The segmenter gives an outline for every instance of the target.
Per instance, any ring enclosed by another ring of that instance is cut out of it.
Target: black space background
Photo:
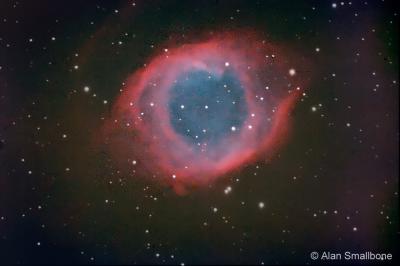
[[[0,227],[0,263],[8,264],[31,263],[115,263],[186,264],[221,263],[247,264],[312,263],[308,255],[310,251],[398,252],[398,13],[392,1],[355,1],[333,9],[331,1],[138,1],[132,6],[133,1],[1,1],[0,5],[0,193]],[[292,138],[271,164],[262,163],[251,165],[219,182],[209,189],[196,191],[183,198],[166,189],[134,177],[121,174],[104,151],[93,150],[88,144],[101,126],[125,78],[143,64],[171,36],[184,34],[190,37],[205,31],[233,30],[247,27],[262,32],[272,42],[285,45],[312,62],[310,69],[303,69],[302,74],[310,73],[311,80],[307,94],[298,104],[293,112],[294,126]],[[89,97],[82,92],[85,85],[89,85],[98,97]],[[227,198],[222,192],[227,185],[232,185],[235,191]],[[264,201],[267,206],[260,212],[257,203]],[[121,181],[110,189],[109,179]],[[104,199],[114,199],[111,207],[104,204]],[[212,212],[212,206],[219,206],[218,216]],[[220,216],[228,217],[230,221],[227,227]],[[311,112],[311,106],[317,106],[318,112]],[[148,196],[157,196],[157,204]],[[240,177],[240,183],[234,184],[235,177]],[[61,137],[65,132],[68,136],[66,140]]]

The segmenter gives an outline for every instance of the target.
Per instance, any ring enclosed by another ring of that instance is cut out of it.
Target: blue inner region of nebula
[[[185,73],[178,78],[174,86],[171,86],[169,104],[169,109],[172,126],[176,132],[185,138],[188,143],[199,146],[205,143],[209,146],[218,144],[224,137],[233,134],[238,134],[242,126],[248,115],[248,110],[243,87],[233,71],[226,70],[223,74],[218,76],[203,70],[198,70]]]

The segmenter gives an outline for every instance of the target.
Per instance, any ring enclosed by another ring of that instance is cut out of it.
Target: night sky
[[[55,264],[290,264],[318,263],[363,264],[369,261],[311,259],[310,252],[355,253],[392,253],[392,262],[398,261],[399,227],[398,181],[399,103],[398,12],[393,1],[172,1],[56,1],[0,0],[0,264],[50,263]]]

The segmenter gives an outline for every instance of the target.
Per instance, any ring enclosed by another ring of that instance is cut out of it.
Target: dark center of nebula
[[[172,126],[176,132],[185,138],[186,142],[200,148],[208,147],[219,144],[222,139],[232,134],[238,134],[247,116],[247,104],[245,98],[245,94],[240,82],[233,71],[226,71],[221,75],[215,75],[206,71],[189,71],[178,77],[175,84],[171,89],[170,96],[169,108]]]

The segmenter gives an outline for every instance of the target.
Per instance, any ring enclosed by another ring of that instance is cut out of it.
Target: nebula
[[[204,185],[232,171],[260,159],[271,157],[287,138],[290,126],[290,111],[303,91],[304,81],[299,75],[294,60],[289,60],[287,55],[278,47],[252,33],[233,32],[216,34],[209,38],[172,47],[163,48],[140,69],[127,78],[120,95],[114,103],[111,117],[106,121],[105,130],[110,149],[114,158],[126,164],[130,162],[134,165],[151,172],[156,179],[173,186],[178,193],[184,191],[186,187]]]

